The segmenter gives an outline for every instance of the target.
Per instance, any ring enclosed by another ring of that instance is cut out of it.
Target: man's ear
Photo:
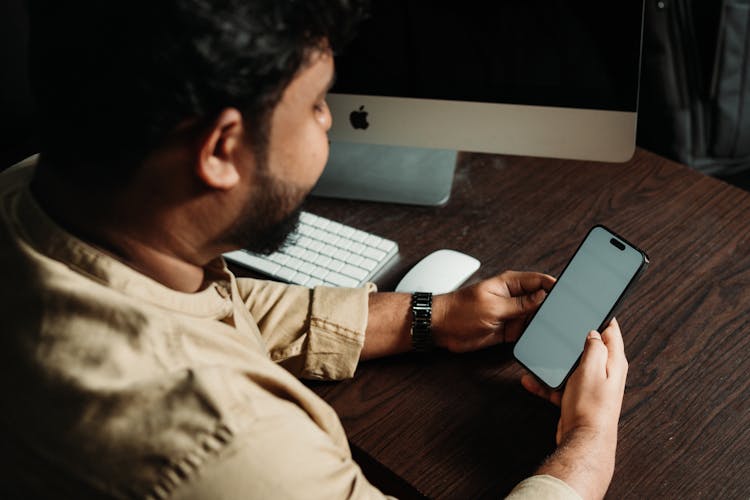
[[[243,153],[243,140],[245,136],[242,115],[236,108],[225,108],[206,130],[201,140],[197,169],[198,177],[207,185],[216,189],[228,190],[236,186],[240,179],[240,166],[236,163]]]

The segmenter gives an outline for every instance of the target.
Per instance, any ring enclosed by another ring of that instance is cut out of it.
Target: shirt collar
[[[203,289],[194,293],[187,293],[174,290],[139,272],[114,257],[103,252],[60,227],[41,208],[30,191],[28,184],[29,175],[25,184],[18,193],[16,217],[30,244],[39,252],[67,266],[78,273],[129,296],[152,303],[157,306],[196,316],[222,319],[232,314],[232,291],[237,288],[232,285],[234,278],[221,257],[217,257],[206,266],[206,276],[211,278]]]

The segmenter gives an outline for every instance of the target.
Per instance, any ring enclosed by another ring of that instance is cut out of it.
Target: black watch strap
[[[418,352],[428,352],[434,348],[434,340],[432,336],[431,329],[432,301],[432,294],[427,292],[413,292],[411,301],[412,317],[411,337],[414,350]]]

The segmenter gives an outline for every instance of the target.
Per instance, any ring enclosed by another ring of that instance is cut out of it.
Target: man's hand
[[[502,342],[511,342],[517,340],[529,315],[535,311],[555,282],[553,277],[540,273],[507,271],[497,276],[447,294],[435,296],[433,300],[432,332],[437,345],[454,352],[463,352],[476,350]]]
[[[432,304],[432,332],[436,345],[457,352],[472,351],[506,341],[516,341],[528,316],[536,310],[556,280],[550,276],[540,273],[507,271],[497,276],[447,294],[434,296]],[[364,345],[359,359],[369,359],[406,352],[412,349],[410,331],[412,319],[410,304],[412,294],[384,292],[369,294],[369,315]]]
[[[562,408],[557,431],[558,449],[539,470],[538,474],[549,474],[566,482],[585,498],[603,498],[610,483],[614,469],[618,424],[628,368],[622,337],[618,323],[614,318],[602,333],[591,332],[586,340],[580,364],[568,380],[562,393],[547,389],[531,375],[523,375],[522,385],[531,392],[547,399]]]

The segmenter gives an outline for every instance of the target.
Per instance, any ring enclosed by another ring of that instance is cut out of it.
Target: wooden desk
[[[458,167],[451,201],[443,208],[421,208],[349,201],[313,200],[309,210],[396,240],[401,248],[401,259],[379,285],[388,291],[417,260],[434,250],[447,247],[475,255],[483,263],[472,282],[506,269],[541,270],[557,276],[590,226],[604,223],[649,252],[652,264],[617,315],[623,329],[630,368],[621,421],[617,464],[609,498],[749,498],[750,486],[750,194],[641,150],[625,165],[464,154]],[[533,471],[553,449],[557,409],[525,393],[519,384],[520,370],[507,345],[485,351],[466,355],[437,354],[424,357],[409,355],[361,364],[353,381],[313,386],[339,413],[352,444],[427,496],[437,498],[498,498]]]

